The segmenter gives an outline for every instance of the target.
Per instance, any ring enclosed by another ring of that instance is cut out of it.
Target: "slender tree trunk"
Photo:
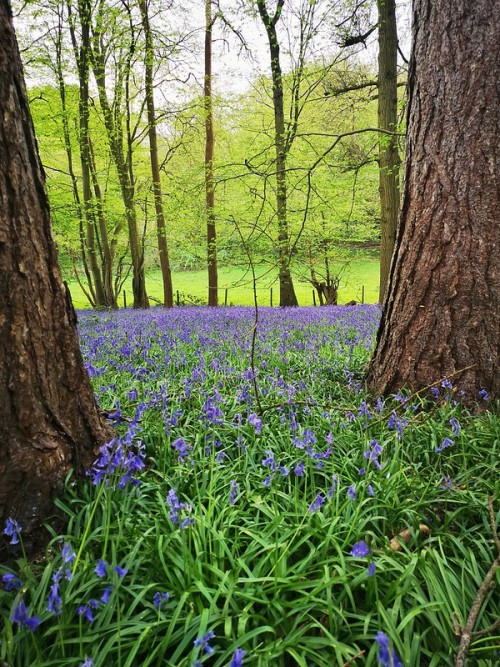
[[[102,307],[106,305],[102,280],[97,255],[94,225],[90,170],[89,123],[89,95],[90,39],[90,5],[88,0],[79,0],[79,11],[81,23],[81,45],[79,51],[75,40],[74,45],[78,68],[79,80],[79,141],[82,178],[83,207],[85,226],[85,242],[96,300],[96,306]]]
[[[98,92],[99,100],[111,153],[117,172],[123,200],[125,207],[125,216],[127,221],[129,242],[133,271],[132,284],[134,301],[133,308],[147,308],[149,303],[146,291],[144,261],[144,254],[138,231],[134,191],[134,183],[131,178],[123,148],[121,133],[113,114],[107,95],[104,57],[99,48],[99,35],[95,35],[94,40],[94,47],[92,57],[92,64]]]
[[[207,218],[207,256],[208,278],[208,306],[218,306],[218,281],[216,235],[215,199],[214,162],[214,137],[213,114],[212,85],[212,30],[213,22],[211,8],[212,0],[205,0],[205,16],[206,20],[205,37],[205,67],[204,90],[205,130],[206,134],[205,153],[206,214]]]
[[[381,134],[379,141],[379,187],[381,210],[380,280],[379,299],[382,303],[387,287],[391,261],[394,249],[399,208],[399,177],[400,157],[398,151],[397,138]],[[395,0],[377,0],[378,10],[379,33],[378,80],[378,125],[380,129],[396,132],[397,126],[397,49],[398,45]]]
[[[144,33],[145,45],[145,91],[148,121],[148,129],[151,169],[153,185],[157,232],[157,239],[163,285],[163,305],[168,308],[173,307],[173,293],[171,271],[168,249],[166,227],[164,214],[158,153],[156,125],[156,116],[154,100],[153,72],[154,56],[153,40],[150,25],[147,4],[146,0],[139,0],[139,5]]]
[[[38,155],[8,0],[0,0],[0,480],[0,522],[11,516],[22,524],[26,545],[30,548],[39,535],[41,522],[54,511],[52,500],[61,489],[70,465],[80,473],[92,463],[99,445],[112,437],[112,431],[100,415],[79,349],[75,315],[68,292],[62,282],[55,244],[52,236],[44,176]]]
[[[499,356],[500,324],[500,118],[500,88],[497,81],[500,68],[500,4],[494,0],[456,1],[451,12],[449,3],[442,0],[414,0],[413,49],[410,67],[408,141],[402,202],[394,259],[375,353],[368,372],[369,387],[376,394],[391,393],[405,385],[413,389],[420,389],[445,376],[452,376],[465,402],[474,403],[481,388],[498,398],[500,387]]]
[[[280,58],[280,49],[276,29],[276,24],[281,14],[284,0],[278,0],[276,11],[273,17],[269,16],[265,0],[256,0],[259,13],[265,27],[269,43],[273,89],[273,99],[275,131],[276,167],[276,195],[278,234],[278,254],[280,297],[280,306],[298,306],[290,269],[290,240],[287,215],[287,186],[286,163],[286,151],[283,86]]]

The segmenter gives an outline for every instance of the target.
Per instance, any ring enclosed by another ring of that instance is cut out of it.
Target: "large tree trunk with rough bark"
[[[399,207],[399,173],[400,159],[398,149],[397,137],[386,134],[380,134],[379,143],[379,188],[381,211],[380,277],[379,299],[382,304],[386,292],[396,235]],[[396,133],[397,125],[397,53],[398,45],[395,0],[377,0],[378,10],[379,51],[378,62],[378,125],[380,129]]]
[[[494,396],[499,396],[500,286],[500,90],[497,79],[500,68],[500,4],[496,0],[456,1],[451,12],[449,3],[442,0],[415,0],[413,29],[414,43],[410,67],[408,141],[404,186],[396,250],[375,353],[368,372],[369,387],[375,394],[387,394],[405,386],[418,390],[443,377],[450,377],[468,404],[477,400],[479,390],[484,389]]]
[[[61,489],[67,470],[73,466],[78,473],[90,466],[96,454],[98,446],[112,437],[112,431],[100,415],[79,349],[75,314],[66,288],[62,282],[51,226],[43,172],[37,150],[8,0],[0,0],[0,481],[0,522],[11,516],[21,523],[28,550],[37,538],[41,524],[54,510],[52,500]]]

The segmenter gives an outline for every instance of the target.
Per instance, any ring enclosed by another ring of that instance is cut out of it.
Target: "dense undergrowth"
[[[500,428],[485,393],[477,399],[485,409],[475,417],[459,407],[451,382],[439,381],[424,394],[368,402],[361,380],[370,355],[379,314],[377,306],[349,308],[261,310],[253,366],[250,355],[254,315],[251,309],[178,309],[79,315],[83,351],[101,406],[117,426],[117,440],[104,448],[86,482],[68,478],[65,496],[56,502],[68,518],[67,534],[53,536],[45,561],[28,564],[21,554],[13,569],[3,569],[4,590],[0,590],[1,634],[0,657],[9,667],[87,665],[114,667],[150,666],[316,667],[392,664],[374,638],[380,630],[390,637],[391,649],[407,667],[452,665],[457,646],[456,624],[464,625],[475,596],[496,554],[486,498],[496,495],[496,524],[499,518]],[[499,664],[500,630],[472,640],[468,664],[486,667]],[[484,600],[475,630],[488,627],[500,616],[500,595],[493,589]],[[18,526],[9,524],[13,541],[18,537]]]

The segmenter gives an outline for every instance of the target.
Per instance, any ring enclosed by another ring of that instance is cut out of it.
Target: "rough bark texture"
[[[153,71],[154,54],[153,41],[150,25],[147,0],[139,0],[139,6],[141,14],[145,43],[145,89],[148,123],[148,132],[150,152],[150,159],[154,196],[158,246],[163,285],[163,305],[167,308],[173,308],[173,292],[171,271],[168,248],[165,218],[163,208],[163,200],[158,153],[158,147],[156,125],[156,116],[154,98]]]
[[[285,0],[278,0],[276,11],[272,18],[268,13],[265,0],[257,0],[257,6],[267,34],[270,51],[272,80],[273,84],[273,101],[275,128],[276,169],[276,211],[278,230],[277,240],[280,295],[280,306],[285,307],[298,305],[290,269],[290,239],[287,216],[286,148],[285,133],[283,84],[280,57],[280,49],[276,29],[276,24],[280,17],[283,6]]]
[[[207,256],[208,278],[208,306],[218,306],[218,280],[216,234],[215,201],[214,158],[215,139],[214,134],[212,92],[212,28],[213,24],[212,13],[212,0],[205,0],[205,9],[206,26],[205,31],[205,51],[204,58],[205,66],[204,89],[205,125],[205,178],[206,200],[207,230]]]
[[[389,277],[390,266],[395,244],[400,199],[399,182],[400,159],[398,151],[397,137],[381,134],[379,141],[379,188],[381,211],[380,277],[379,300],[383,302]],[[379,35],[378,78],[378,125],[380,129],[395,132],[397,128],[397,53],[398,45],[395,0],[378,0]]]
[[[442,377],[456,374],[452,380],[465,393],[464,400],[473,403],[482,388],[498,397],[500,384],[499,359],[500,323],[500,264],[499,241],[500,221],[500,89],[497,76],[500,69],[500,4],[496,0],[456,1],[451,12],[449,3],[442,0],[416,0],[414,6],[414,43],[410,68],[408,141],[404,186],[397,241],[396,257],[391,268],[390,282],[375,353],[369,369],[368,380],[372,391],[378,395],[392,392],[405,385],[417,390]]]
[[[100,416],[79,349],[75,316],[68,293],[62,282],[52,233],[43,173],[37,150],[8,0],[0,0],[0,481],[0,523],[11,515],[23,525],[23,534],[28,550],[37,535],[41,522],[53,512],[52,499],[60,489],[70,465],[80,473],[93,462],[98,445],[112,437],[111,429]],[[6,541],[0,537],[0,552]]]

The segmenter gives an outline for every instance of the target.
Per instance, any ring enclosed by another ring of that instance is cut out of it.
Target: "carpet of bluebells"
[[[464,626],[475,595],[496,556],[493,523],[499,520],[500,426],[486,391],[478,395],[479,414],[474,416],[458,406],[452,382],[443,378],[421,395],[399,394],[389,399],[369,400],[361,381],[370,357],[380,313],[376,306],[260,310],[257,326],[252,308],[185,308],[79,314],[82,349],[100,406],[116,428],[116,439],[103,446],[85,481],[68,477],[64,496],[56,503],[67,518],[67,533],[53,536],[45,558],[33,564],[23,557],[22,528],[12,516],[3,531],[19,553],[13,566],[1,568],[0,609],[0,664],[12,667],[133,667],[137,666],[210,667],[452,666],[458,643],[457,626]],[[468,664],[484,667],[499,665],[500,629],[473,639]],[[485,629],[500,616],[498,589],[487,594],[474,629]],[[496,495],[493,517],[488,511],[488,497]]]

